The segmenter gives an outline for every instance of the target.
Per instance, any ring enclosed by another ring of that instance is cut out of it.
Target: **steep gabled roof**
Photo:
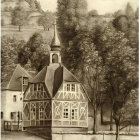
[[[18,64],[15,69],[12,76],[11,77],[11,78],[6,87],[2,89],[4,89],[16,91],[21,91],[22,89],[22,85],[20,79],[22,77],[28,77],[30,81],[31,77],[32,78],[30,74],[28,74],[28,72]]]
[[[44,82],[46,86],[46,87],[48,90],[51,97],[54,97],[61,85],[63,81],[68,82],[79,82],[70,71],[69,71],[63,66],[59,64],[51,64],[53,65],[46,66],[32,79],[31,83],[37,83]]]

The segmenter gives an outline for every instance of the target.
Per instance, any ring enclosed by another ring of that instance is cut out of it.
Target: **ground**
[[[20,33],[18,30],[18,26],[8,25],[7,26],[3,26],[1,27],[2,33],[1,31],[2,36],[5,35],[11,36],[14,37],[19,40],[23,40],[28,41],[31,36],[36,32],[41,34],[43,36],[44,40],[45,40],[49,43],[52,39],[54,33],[52,32],[54,32],[53,29],[51,29],[48,31],[44,31],[42,26],[22,26],[21,29]]]
[[[1,140],[44,140],[44,139],[39,137],[26,132],[13,132],[7,131],[9,132],[2,132],[1,136]]]

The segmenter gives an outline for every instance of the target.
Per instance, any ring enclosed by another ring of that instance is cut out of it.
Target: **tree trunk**
[[[93,133],[95,134],[97,130],[97,111],[95,106],[94,111],[94,120],[93,124],[94,122],[93,127]]]
[[[120,125],[116,124],[116,140],[120,140],[119,137],[119,126]]]
[[[111,107],[110,120],[110,131],[113,131],[113,119],[112,115],[113,111],[113,108]]]
[[[45,26],[43,26],[44,32],[45,30]]]
[[[21,30],[21,25],[19,25],[19,33]]]

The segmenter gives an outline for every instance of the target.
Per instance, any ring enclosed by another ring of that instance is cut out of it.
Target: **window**
[[[41,84],[38,84],[38,91],[41,91]]]
[[[23,85],[28,85],[28,78],[23,77]]]
[[[15,94],[13,97],[13,102],[16,102],[17,100],[17,98]]]
[[[40,115],[40,120],[43,119],[44,119],[44,109],[42,105],[39,109]]]
[[[11,112],[10,118],[13,119],[14,115],[13,113],[15,112]]]
[[[78,110],[76,109],[72,109],[71,112],[71,119],[73,120],[77,120],[78,118]]]
[[[67,84],[67,91],[70,91],[70,84]]]
[[[37,89],[37,84],[34,84],[34,91],[38,90]]]
[[[75,84],[72,84],[71,87],[71,91],[75,91]]]
[[[52,63],[58,63],[58,55],[57,54],[53,54],[52,57]]]
[[[63,114],[63,118],[68,118],[68,108],[65,108]]]
[[[1,112],[1,119],[3,119],[3,112]]]

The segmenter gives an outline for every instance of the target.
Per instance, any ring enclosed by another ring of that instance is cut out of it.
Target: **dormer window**
[[[27,77],[23,77],[22,85],[23,84],[24,85],[28,85],[28,78]]]

